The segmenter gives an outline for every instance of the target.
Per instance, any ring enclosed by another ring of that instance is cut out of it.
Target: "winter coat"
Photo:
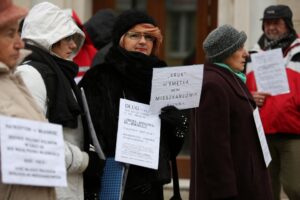
[[[274,96],[270,96],[266,98],[264,105],[260,108],[260,112],[261,118],[263,124],[264,130],[267,135],[272,134],[280,133],[287,134],[295,134],[300,135],[300,82],[300,37],[290,44],[290,45],[284,53],[284,58],[286,66],[286,70],[290,91],[289,93]],[[251,63],[247,65],[247,86],[250,91],[257,91],[257,88],[254,73],[252,68]],[[256,45],[254,51],[262,51],[259,45]]]
[[[150,100],[150,94],[152,74],[144,81],[144,76],[150,67],[152,73],[152,68],[165,66],[166,64],[155,57],[146,56],[140,53],[133,53],[113,47],[106,58],[106,62],[100,65],[94,67],[88,70],[79,84],[85,91],[90,109],[92,119],[96,133],[105,153],[109,157],[115,157],[116,140],[118,124],[119,106],[120,98],[124,98],[130,100],[142,103],[149,104]],[[170,154],[169,143],[167,134],[162,130],[161,135],[159,159],[159,165],[158,170],[132,165],[130,165],[124,196],[128,188],[143,188],[143,185],[147,185],[156,184],[160,186],[166,183],[170,182],[170,165],[169,167]]]
[[[1,87],[0,98],[0,114],[2,115],[34,120],[41,121],[45,121],[45,118],[38,107],[34,100],[25,86],[21,78],[13,74],[11,69],[8,68],[4,63],[0,62],[0,83]],[[55,200],[55,192],[54,188],[48,187],[29,186],[21,185],[16,185],[4,184],[0,182],[0,200],[17,200],[21,199],[28,200]],[[0,172],[0,180],[2,179]]]
[[[31,44],[39,49],[38,51],[33,51],[32,55],[36,55],[40,51],[48,54],[47,58],[55,54],[51,51],[52,45],[64,38],[65,38],[76,33],[75,41],[77,45],[77,49],[73,53],[73,57],[77,54],[84,41],[84,34],[76,25],[70,16],[57,7],[47,2],[43,2],[33,7],[25,19],[21,37],[25,40],[27,44]],[[57,198],[60,199],[74,199],[83,200],[83,180],[82,173],[87,167],[89,159],[88,154],[82,151],[83,147],[83,130],[80,118],[78,116],[78,124],[77,128],[70,128],[64,127],[63,131],[65,142],[65,160],[68,174],[67,175],[68,187],[56,188]],[[48,100],[49,100],[46,82],[43,78],[41,73],[29,64],[23,64],[17,68],[16,73],[21,75],[25,83],[34,97],[40,108],[46,114],[48,110]],[[40,64],[40,67],[51,68],[41,59],[37,60],[32,60]],[[54,76],[60,76],[52,71],[50,74],[54,73]],[[68,87],[59,85],[58,87]]]
[[[190,195],[190,200],[198,200],[225,199],[231,197],[236,200],[271,200],[272,196],[269,175],[264,160],[253,116],[253,111],[255,107],[255,103],[245,84],[240,79],[227,69],[218,66],[213,64],[205,64],[203,85],[199,109],[198,107],[195,114],[196,122],[196,126],[191,140],[192,146],[191,167],[192,165]]]

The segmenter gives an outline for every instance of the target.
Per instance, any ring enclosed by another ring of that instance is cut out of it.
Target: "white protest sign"
[[[159,153],[160,135],[160,119],[158,115],[154,115],[150,113],[149,105],[123,99],[121,99],[120,102],[119,118],[116,149],[115,160],[122,162],[136,165],[154,169],[158,168]]]
[[[289,93],[289,86],[284,64],[284,60],[281,48],[277,49],[251,54],[251,60],[255,76],[257,87],[259,92],[266,92],[275,95]]]
[[[8,184],[16,184],[40,186],[67,186],[64,150],[64,143],[62,133],[62,126],[48,123],[10,117],[0,116],[1,165],[2,178],[2,182]]]
[[[258,108],[256,108],[253,113],[254,118],[260,143],[264,159],[267,168],[270,163],[272,159],[270,153],[266,139],[263,127],[259,113]]]
[[[180,66],[174,67],[154,68],[153,70],[152,87],[150,105],[151,112],[155,113],[159,113],[161,108],[169,105],[173,105],[180,109],[186,109],[191,108],[198,107],[200,99],[202,86],[203,76],[203,65],[192,65],[188,66]]]

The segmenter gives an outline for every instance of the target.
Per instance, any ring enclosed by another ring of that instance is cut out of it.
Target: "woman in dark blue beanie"
[[[204,66],[204,75],[202,93],[199,107],[196,112],[196,125],[195,132],[192,137],[192,168],[190,194],[190,200],[210,200],[214,199],[223,200],[273,200],[272,196],[269,176],[260,145],[253,113],[256,107],[255,101],[253,99],[245,84],[245,76],[242,72],[248,56],[248,52],[244,48],[244,44],[247,38],[245,32],[239,32],[231,26],[227,25],[223,25],[214,30],[208,35],[203,44],[203,48],[208,61]]]
[[[129,10],[119,15],[115,23],[112,33],[112,39],[113,45],[110,49],[105,59],[105,63],[96,66],[87,72],[80,83],[80,86],[84,88],[91,111],[92,120],[95,127],[96,133],[104,149],[105,154],[109,157],[115,157],[116,140],[118,124],[119,107],[120,97],[149,105],[150,99],[152,76],[152,71],[155,66],[157,68],[166,66],[166,63],[157,57],[158,51],[162,41],[162,34],[153,19],[146,14],[142,12],[134,10]],[[163,199],[163,185],[170,182],[170,164],[171,146],[169,136],[180,127],[184,119],[176,117],[168,123],[162,120],[161,131],[159,159],[159,163],[158,170],[132,165],[129,168],[123,200],[142,200],[159,200]],[[183,130],[187,131],[183,125]]]

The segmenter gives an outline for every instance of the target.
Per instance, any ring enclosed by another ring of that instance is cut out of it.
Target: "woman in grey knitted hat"
[[[245,84],[245,77],[243,73],[244,65],[248,56],[248,52],[243,48],[247,37],[244,32],[239,32],[231,26],[227,25],[223,25],[212,31],[204,41],[203,46],[208,61],[204,66],[204,75],[202,93],[200,105],[196,112],[196,132],[193,136],[194,145],[192,145],[192,168],[190,194],[190,200],[228,199],[237,200],[272,200],[272,196],[269,176],[262,152],[254,119],[253,113],[256,108],[256,104],[247,88]]]

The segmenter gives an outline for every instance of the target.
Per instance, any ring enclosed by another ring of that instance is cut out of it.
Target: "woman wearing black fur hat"
[[[204,75],[202,93],[199,107],[196,112],[196,127],[195,132],[192,137],[192,172],[191,177],[190,200],[210,200],[214,199],[223,200],[271,200],[272,196],[271,187],[268,173],[260,145],[254,118],[253,112],[256,107],[255,101],[245,85],[246,78],[242,72],[245,64],[248,53],[243,47],[247,37],[244,32],[240,32],[228,25],[223,25],[210,33],[203,43],[203,48],[209,63],[204,64]]]
[[[132,9],[121,14],[117,19],[114,26],[112,35],[113,45],[107,54],[105,63],[90,69],[85,75],[79,85],[84,88],[91,111],[92,118],[98,138],[102,144],[104,151],[108,157],[115,157],[115,152],[119,110],[119,105],[120,97],[142,103],[149,104],[150,98],[152,75],[152,71],[154,67],[163,67],[167,64],[158,58],[157,54],[162,41],[162,35],[154,20],[144,13]],[[168,133],[164,130],[178,130],[178,125],[184,123],[184,119],[180,117],[174,117],[169,124],[162,121],[162,126],[159,159],[159,166],[157,170],[131,165],[129,169],[123,200],[129,199],[158,200],[163,199],[163,185],[170,182],[170,168],[169,164],[171,151],[168,143],[170,139]],[[171,112],[176,116],[180,112],[173,108]],[[187,131],[185,126],[181,126],[182,131]]]

